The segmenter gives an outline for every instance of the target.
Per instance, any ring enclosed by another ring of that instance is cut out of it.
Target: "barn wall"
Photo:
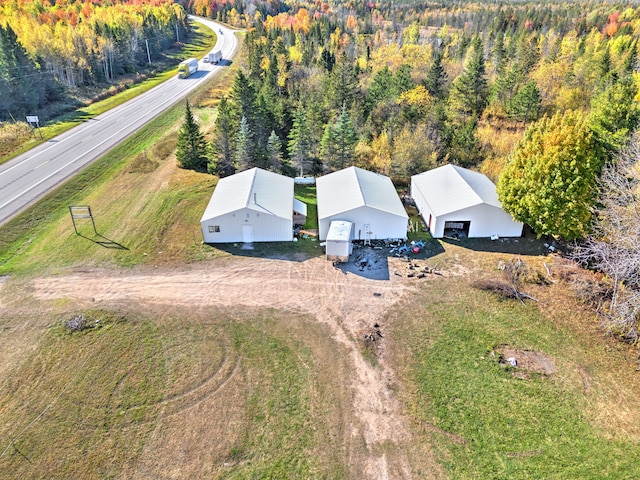
[[[331,222],[335,220],[351,221],[354,225],[354,240],[364,240],[365,236],[364,224],[369,224],[372,240],[381,239],[394,239],[399,238],[406,239],[407,235],[407,226],[408,222],[407,218],[402,217],[365,206],[362,206],[327,218],[319,219],[319,239],[322,241],[326,240],[327,235]]]
[[[285,241],[292,241],[293,237],[293,228],[292,219],[285,219],[262,212],[257,212],[250,209],[244,209],[236,212],[223,215],[212,219],[208,219],[201,222],[203,236],[205,243],[223,243],[242,242],[242,225],[253,225],[254,242]],[[220,227],[220,232],[211,233],[208,231],[210,226],[216,225]]]
[[[416,186],[413,177],[411,183],[411,188],[410,193],[415,203],[419,213],[423,220],[425,225],[429,227],[431,235],[435,238],[440,238],[436,236],[436,231],[435,218],[432,219],[431,225],[429,225],[429,216],[431,215],[435,217],[424,197],[420,189]]]
[[[431,233],[434,238],[442,238],[444,234],[444,226],[446,221],[470,221],[469,238],[481,238],[490,237],[495,234],[501,237],[517,237],[521,236],[523,227],[521,223],[515,222],[510,215],[499,208],[485,204],[481,204],[444,215],[442,215],[432,220],[432,226]],[[428,213],[426,217],[422,216],[426,224],[428,221]]]

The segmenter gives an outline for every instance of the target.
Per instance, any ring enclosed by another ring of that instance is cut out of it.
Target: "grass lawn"
[[[106,478],[140,476],[147,466],[167,472],[173,469],[158,452],[171,447],[163,443],[179,437],[180,446],[191,459],[179,467],[184,479],[206,476],[213,478],[346,478],[343,451],[327,447],[334,437],[344,436],[341,410],[322,408],[325,400],[342,405],[346,398],[344,386],[323,369],[344,373],[339,346],[330,340],[321,326],[287,313],[239,311],[203,315],[195,311],[117,309],[84,311],[87,318],[101,321],[96,328],[72,333],[62,323],[76,313],[61,311],[43,323],[33,319],[43,331],[37,345],[16,368],[0,380],[0,402],[2,406],[0,429],[0,469],[14,478]],[[157,439],[160,419],[167,435]],[[5,342],[12,340],[6,332],[0,335]],[[3,326],[16,320],[4,317]]]
[[[640,477],[640,455],[638,430],[625,410],[638,403],[633,398],[632,388],[620,388],[619,375],[627,375],[629,381],[635,380],[625,349],[603,353],[602,338],[592,338],[596,327],[567,323],[573,313],[587,314],[571,301],[553,313],[556,318],[549,318],[548,306],[501,301],[490,294],[473,289],[465,280],[428,285],[410,306],[393,315],[394,333],[394,357],[398,370],[404,372],[406,402],[413,417],[415,431],[425,441],[435,446],[439,460],[452,479],[508,479],[545,478],[568,479],[635,478]],[[499,362],[495,350],[503,345],[544,353],[554,360],[557,372],[548,376],[537,373],[527,373]],[[604,400],[610,393],[626,400]],[[611,373],[613,363],[625,372]],[[621,403],[625,405],[622,411],[613,412]],[[635,433],[627,436],[630,427]]]

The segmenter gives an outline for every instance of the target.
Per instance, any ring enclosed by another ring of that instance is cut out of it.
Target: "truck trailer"
[[[213,50],[206,56],[204,60],[209,63],[214,64],[218,64],[222,59],[222,51],[220,50]]]
[[[194,73],[198,71],[198,62],[196,58],[191,58],[184,61],[180,62],[178,69],[178,78],[186,78]]]

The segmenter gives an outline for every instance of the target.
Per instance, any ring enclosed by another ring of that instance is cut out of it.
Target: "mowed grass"
[[[217,181],[212,175],[179,169],[176,164],[175,155],[177,132],[184,115],[184,104],[180,103],[168,110],[102,158],[87,168],[36,204],[0,228],[0,274],[23,273],[81,265],[104,265],[127,266],[152,263],[185,262],[205,258],[217,253],[203,244],[199,221]],[[94,217],[98,236],[89,220],[81,220],[78,224],[79,236],[75,233],[69,212],[69,205],[90,205]],[[208,88],[225,89],[229,87],[234,77],[236,67],[231,66],[214,79]],[[213,107],[198,107],[200,98],[205,91],[195,92],[191,99],[194,115],[214,117],[215,112]]]
[[[62,323],[79,312],[58,312],[42,329],[37,348],[22,352],[23,357],[0,381],[0,471],[12,478],[111,478],[141,475],[162,478],[176,467],[183,478],[346,478],[345,421],[349,397],[337,375],[349,375],[341,359],[345,356],[323,328],[298,316],[279,312],[221,311],[207,314],[166,309],[124,309],[83,311],[87,318],[100,321],[99,327],[72,334]],[[3,328],[0,337],[4,342],[20,340]],[[14,325],[18,318],[2,318],[3,327]]]
[[[417,441],[431,444],[445,470],[454,479],[565,479],[640,478],[640,430],[637,426],[640,414],[637,396],[638,378],[626,349],[603,349],[604,338],[593,338],[595,329],[586,313],[568,298],[564,306],[550,314],[551,305],[501,301],[490,294],[473,289],[465,280],[429,283],[412,302],[393,314],[393,359],[405,382],[402,394],[413,418]],[[525,372],[499,363],[493,351],[503,345],[540,352],[553,358],[557,372],[549,376]],[[556,286],[554,291],[539,291],[541,297],[559,294]],[[585,314],[584,323],[569,319]]]

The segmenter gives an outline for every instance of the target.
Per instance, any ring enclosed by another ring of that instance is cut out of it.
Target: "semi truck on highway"
[[[186,78],[194,73],[198,71],[198,62],[196,58],[191,58],[184,61],[180,62],[178,69],[178,78]]]
[[[218,64],[222,59],[222,51],[220,50],[213,50],[205,57],[204,61],[210,63],[214,64]]]

